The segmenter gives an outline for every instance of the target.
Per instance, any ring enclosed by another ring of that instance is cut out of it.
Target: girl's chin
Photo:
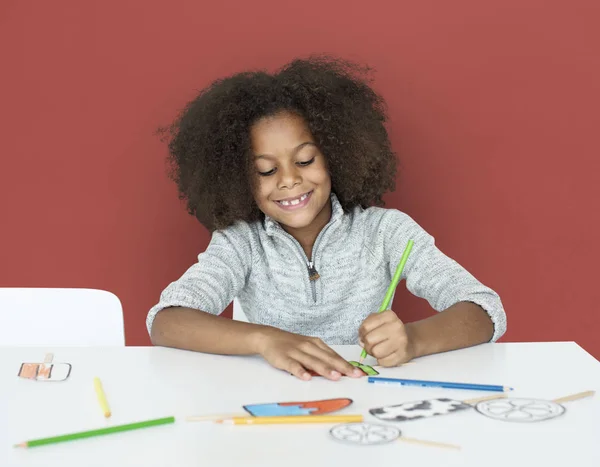
[[[290,215],[280,215],[275,218],[273,218],[283,226],[295,229],[300,229],[309,227],[315,220],[315,215],[307,213],[290,213]]]
[[[307,220],[296,219],[292,220],[288,219],[282,219],[278,222],[283,226],[295,229],[300,229],[309,227],[312,223],[313,219]]]

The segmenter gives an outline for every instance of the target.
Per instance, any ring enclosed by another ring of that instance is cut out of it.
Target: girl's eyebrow
[[[308,145],[312,145],[315,146],[317,145],[313,142],[308,141],[302,143],[295,147],[292,151],[292,155],[294,155],[300,151],[303,148]],[[261,159],[266,159],[273,160],[277,158],[277,157],[272,155],[266,154],[258,154],[254,156],[254,160]]]

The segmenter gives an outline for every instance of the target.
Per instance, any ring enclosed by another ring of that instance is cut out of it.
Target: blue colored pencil
[[[401,379],[378,377],[369,377],[367,382],[371,383],[396,384],[407,386],[412,386],[433,387],[455,389],[479,390],[484,391],[496,391],[501,392],[514,390],[513,388],[497,385],[474,384],[470,383],[445,382],[437,381],[416,380],[408,379]]]

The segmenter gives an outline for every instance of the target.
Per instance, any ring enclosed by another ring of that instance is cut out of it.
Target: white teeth
[[[289,201],[285,201],[283,200],[278,202],[283,206],[296,205],[303,201],[308,197],[308,193],[307,193],[296,199]]]

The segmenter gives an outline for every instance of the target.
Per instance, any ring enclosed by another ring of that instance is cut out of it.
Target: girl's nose
[[[298,170],[294,167],[292,168],[281,168],[278,172],[279,177],[278,182],[278,188],[283,189],[285,188],[290,189],[300,184],[302,180]]]

